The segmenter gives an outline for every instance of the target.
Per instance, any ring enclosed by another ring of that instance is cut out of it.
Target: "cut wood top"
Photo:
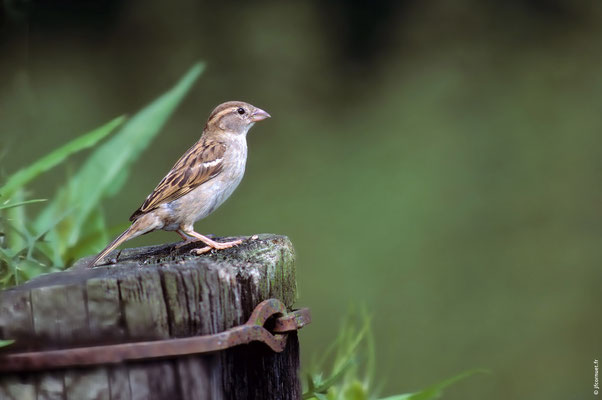
[[[192,244],[176,249],[174,244],[127,249],[113,252],[107,259],[118,257],[116,263],[88,269],[83,267],[89,258],[80,260],[69,270],[40,276],[22,285],[0,292],[0,339],[15,339],[16,343],[7,351],[52,349],[66,347],[189,336],[216,333],[245,322],[256,305],[267,298],[277,298],[290,308],[297,298],[293,247],[288,237],[262,233],[256,240],[248,239],[237,247],[196,256],[188,252],[199,245]]]

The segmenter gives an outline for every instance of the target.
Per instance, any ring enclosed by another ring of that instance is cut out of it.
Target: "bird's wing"
[[[170,171],[161,181],[150,195],[146,199],[142,206],[132,214],[129,221],[134,221],[137,217],[154,209],[160,205],[180,198],[194,189],[218,175],[223,166],[223,158],[226,148],[224,143],[213,140],[202,140],[192,146],[176,163]]]

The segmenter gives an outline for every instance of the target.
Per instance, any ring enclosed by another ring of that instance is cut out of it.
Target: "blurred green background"
[[[301,333],[304,363],[335,339],[341,318],[354,305],[365,304],[373,317],[378,363],[377,377],[384,381],[383,394],[416,390],[470,368],[484,367],[494,373],[476,376],[447,390],[446,399],[567,399],[592,397],[593,359],[602,357],[601,323],[602,197],[602,4],[568,0],[432,1],[224,2],[220,5],[191,1],[76,1],[4,0],[0,22],[0,166],[3,177],[75,137],[126,111],[131,114],[173,85],[196,60],[205,60],[208,68],[167,126],[135,166],[124,190],[104,204],[111,225],[123,224],[179,156],[197,139],[211,109],[220,102],[239,98],[269,111],[274,118],[253,128],[249,136],[250,151],[246,177],[233,197],[219,211],[195,226],[201,232],[227,236],[268,232],[290,235],[298,252],[299,305],[312,307],[314,322]],[[82,154],[33,185],[32,197],[51,197],[56,187],[87,154]],[[127,243],[131,246],[176,241],[177,235],[159,232]]]

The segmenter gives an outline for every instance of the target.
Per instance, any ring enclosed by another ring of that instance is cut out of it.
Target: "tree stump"
[[[197,256],[189,253],[194,244],[177,249],[173,244],[130,249],[120,252],[116,263],[91,269],[82,268],[87,259],[81,260],[69,270],[41,276],[22,285],[0,293],[0,339],[16,339],[15,343],[2,351],[36,351],[186,337],[218,333],[246,322],[256,305],[265,299],[274,298],[281,300],[289,310],[296,299],[296,287],[293,246],[287,237],[263,234],[234,248]],[[252,343],[213,353],[81,368],[58,369],[37,372],[3,373],[0,377],[0,399],[28,400],[33,399],[88,400],[96,399],[117,400],[158,399],[297,399],[301,397],[298,378],[299,352],[296,333],[291,332],[283,353],[276,353],[262,343]],[[109,258],[118,256],[115,250]]]

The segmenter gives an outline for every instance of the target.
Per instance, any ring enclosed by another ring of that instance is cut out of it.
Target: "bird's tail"
[[[122,233],[116,238],[103,250],[91,261],[87,264],[87,268],[91,268],[99,261],[108,254],[124,242],[130,239],[139,235],[140,234],[137,230],[133,229],[135,225],[132,225],[126,230]]]

